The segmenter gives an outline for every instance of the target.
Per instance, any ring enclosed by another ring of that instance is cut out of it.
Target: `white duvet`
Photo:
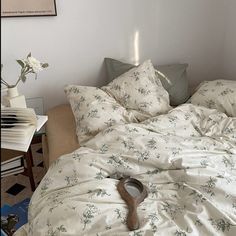
[[[29,209],[29,223],[17,231],[15,235],[51,236],[64,235],[124,236],[128,235],[132,236],[171,235],[175,236],[236,235],[236,118],[229,118],[223,113],[189,104],[185,104],[172,110],[167,114],[154,117],[138,124],[115,125],[102,131],[73,153],[61,156],[50,168],[32,197]],[[118,180],[108,177],[116,173],[136,178],[146,185],[149,193],[147,198],[139,205],[138,214],[140,222],[140,229],[129,232],[126,226],[127,206],[120,196],[116,189]]]

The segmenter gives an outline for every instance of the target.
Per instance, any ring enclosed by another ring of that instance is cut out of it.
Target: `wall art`
[[[1,0],[1,17],[11,17],[32,16],[55,16],[57,15],[56,6],[56,1],[54,0]]]

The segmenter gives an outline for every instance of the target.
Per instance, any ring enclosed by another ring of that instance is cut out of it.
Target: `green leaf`
[[[44,68],[48,67],[50,65],[47,63],[43,63],[40,65]]]
[[[19,65],[23,68],[25,65],[23,61],[21,60],[16,60]]]
[[[22,82],[26,83],[25,82],[26,80],[26,76],[24,75],[23,75],[21,77]]]
[[[27,56],[28,57],[26,58],[31,57],[31,51]]]

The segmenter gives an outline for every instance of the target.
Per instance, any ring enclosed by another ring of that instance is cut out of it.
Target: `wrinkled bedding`
[[[171,110],[168,114],[161,115],[148,119],[141,123],[119,124],[106,128],[87,142],[83,146],[72,153],[62,156],[52,164],[47,173],[36,190],[30,202],[28,223],[16,232],[16,236],[23,235],[60,235],[129,236],[170,235],[176,236],[219,235],[236,235],[236,118],[230,117],[211,109],[185,104]],[[136,178],[146,185],[149,193],[147,198],[139,205],[138,214],[140,222],[140,229],[129,232],[126,226],[127,208],[116,189],[118,179],[108,178],[116,173]]]

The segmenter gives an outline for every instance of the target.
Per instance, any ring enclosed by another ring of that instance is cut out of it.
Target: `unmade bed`
[[[34,193],[29,206],[29,221],[14,235],[72,235],[116,236],[128,235],[133,236],[164,235],[182,236],[213,235],[236,235],[236,119],[234,113],[230,115],[226,112],[234,112],[235,104],[223,106],[226,111],[211,108],[193,102],[197,95],[193,96],[187,103],[173,108],[169,106],[168,94],[156,78],[150,60],[119,77],[109,84],[101,89],[81,86],[67,86],[65,90],[72,107],[76,122],[76,131],[81,147],[71,153],[63,155],[53,162],[50,166],[47,173]],[[127,208],[116,189],[119,180],[110,177],[116,174],[130,176],[141,181],[148,188],[148,197],[138,206],[138,214],[140,222],[140,229],[133,231],[128,231],[126,224]],[[157,88],[153,89],[154,84]]]

